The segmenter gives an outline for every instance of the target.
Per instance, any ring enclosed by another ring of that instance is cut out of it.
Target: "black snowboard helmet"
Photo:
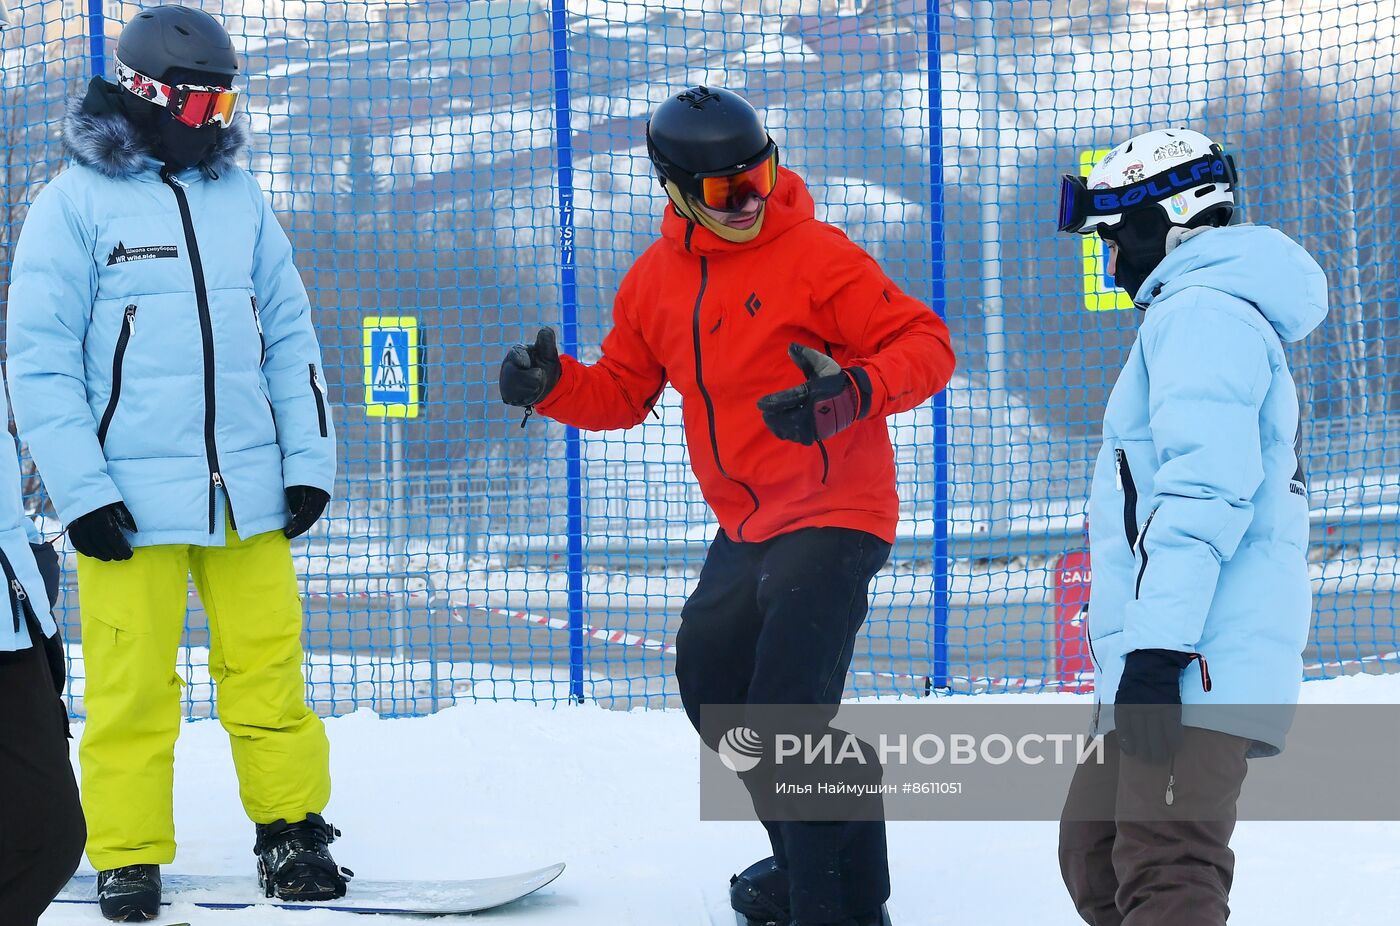
[[[176,5],[165,5],[138,12],[121,31],[116,52],[118,84],[125,89],[119,96],[119,106],[134,126],[147,138],[157,157],[172,168],[183,169],[201,163],[211,153],[234,116],[239,94],[232,87],[240,66],[228,33],[214,17],[202,10]],[[151,81],[170,86],[157,88]]]
[[[127,23],[119,37],[116,56],[124,65],[149,77],[168,83],[194,75],[230,87],[239,70],[238,59],[228,33],[214,17],[202,10],[176,5],[165,5],[141,11]]]
[[[694,86],[668,99],[657,108],[648,123],[646,133],[649,156],[662,183],[673,182],[685,195],[718,211],[735,208],[732,200],[741,194],[746,198],[753,192],[766,199],[776,181],[778,150],[755,109],[739,94],[718,87]],[[733,182],[743,174],[743,182]]]

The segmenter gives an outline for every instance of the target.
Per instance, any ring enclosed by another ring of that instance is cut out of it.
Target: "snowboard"
[[[352,879],[346,897],[334,901],[295,902],[265,897],[254,875],[238,876],[162,874],[163,904],[188,903],[208,909],[237,909],[262,905],[287,909],[324,909],[352,913],[449,915],[470,914],[510,904],[553,882],[566,867],[560,863],[536,870],[491,878],[437,881]],[[96,905],[96,873],[82,873],[73,877],[54,902]]]

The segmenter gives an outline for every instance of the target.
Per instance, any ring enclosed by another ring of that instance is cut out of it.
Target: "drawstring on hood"
[[[62,127],[62,137],[65,148],[72,159],[113,179],[128,179],[158,169],[165,160],[158,152],[170,144],[162,144],[158,126],[146,125],[150,117],[143,118],[138,106],[152,106],[100,77],[93,77],[85,96],[70,98]],[[215,138],[206,145],[201,140],[194,164],[178,164],[179,157],[171,157],[171,167],[177,170],[187,166],[197,166],[206,178],[214,179],[234,165],[236,156],[246,144],[247,136],[240,120],[230,126],[218,129]]]

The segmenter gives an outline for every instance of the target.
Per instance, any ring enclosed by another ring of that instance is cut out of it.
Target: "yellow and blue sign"
[[[363,321],[363,333],[366,413],[368,417],[391,418],[417,418],[419,414],[421,387],[420,380],[420,344],[418,320],[411,316],[392,316],[388,317],[366,317]]]
[[[1103,241],[1097,234],[1081,236],[1084,303],[1087,311],[1108,311],[1133,308],[1133,301],[1127,293],[1117,288],[1112,276],[1107,273],[1107,264]],[[1095,164],[1106,155],[1110,149],[1094,149],[1080,152],[1080,176],[1088,176]]]

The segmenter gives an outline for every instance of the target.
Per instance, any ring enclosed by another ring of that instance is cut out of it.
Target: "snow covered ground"
[[[698,822],[697,745],[682,713],[669,711],[620,713],[589,706],[550,708],[504,702],[460,705],[428,718],[381,720],[366,712],[330,720],[336,791],[327,814],[346,834],[334,847],[341,863],[373,878],[444,878],[508,873],[563,859],[570,867],[556,883],[518,905],[478,917],[478,921],[525,926],[644,926],[730,924],[723,895],[729,874],[767,852],[757,824]],[[1053,823],[894,823],[889,828],[895,893],[890,907],[899,926],[1031,923],[1070,926],[1078,921],[1058,880]],[[1239,858],[1233,924],[1358,926],[1390,921],[1400,904],[1400,823],[1241,823],[1234,844]],[[179,869],[200,874],[251,871],[251,828],[240,812],[225,738],[216,723],[201,721],[186,725],[178,749],[176,812],[181,843]],[[161,923],[190,922],[199,926],[330,926],[368,922],[323,911],[212,911],[176,906]],[[1305,685],[1309,702],[1400,703],[1400,675],[1357,676]],[[102,923],[94,907],[60,906],[40,920],[46,926]],[[985,697],[1071,699],[1068,695],[1005,695]]]

